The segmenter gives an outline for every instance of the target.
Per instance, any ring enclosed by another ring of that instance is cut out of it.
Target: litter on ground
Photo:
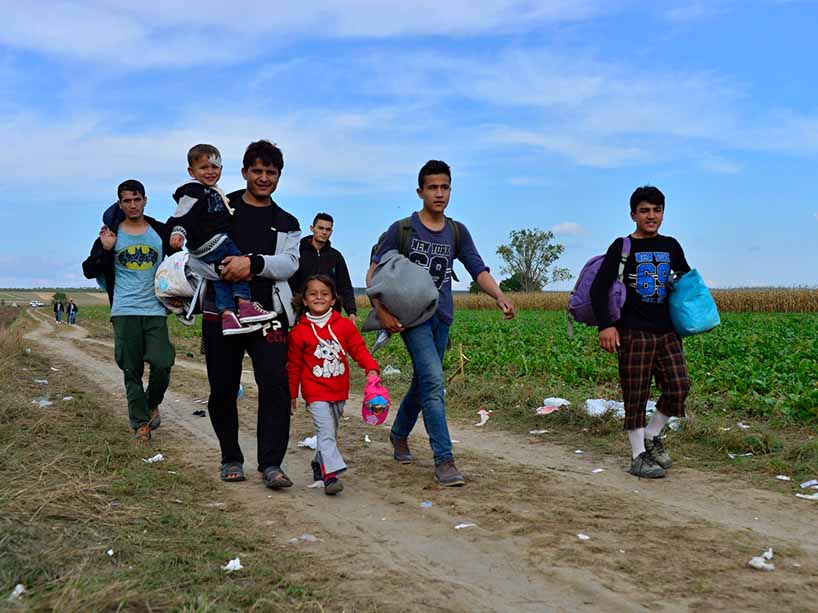
[[[106,552],[106,553],[109,557],[113,557],[114,553],[114,550],[112,549],[108,549]]]
[[[21,584],[17,584],[14,589],[10,594],[7,601],[15,601],[21,598],[25,591],[25,587]]]
[[[365,434],[364,439],[365,444],[369,444],[372,442],[368,434]]]
[[[605,471],[605,469],[603,468],[596,468],[591,471],[593,474],[597,474]]]
[[[539,435],[544,434],[549,432],[549,430],[542,429],[540,430],[530,430],[529,433],[531,435]]]
[[[818,479],[813,479],[800,483],[800,487],[804,489],[809,488],[818,488]]]
[[[397,376],[401,374],[401,370],[390,365],[388,365],[382,370],[382,375],[385,377]]]
[[[481,409],[477,412],[480,416],[480,422],[473,425],[479,427],[484,426],[489,419],[492,412],[485,409]]]
[[[54,367],[50,367],[52,371],[58,372],[59,370],[59,369]]]
[[[749,425],[743,423],[743,422],[739,422],[736,424],[738,428],[743,429],[749,429],[752,427]]]
[[[64,401],[71,401],[73,400],[73,396],[65,396],[61,399]]]
[[[40,398],[42,399],[38,399],[32,400],[32,404],[36,404],[39,408],[43,408],[54,405],[53,404],[53,402],[52,402],[46,398]]]
[[[588,415],[596,417],[610,413],[619,418],[624,418],[625,415],[624,402],[622,402],[606,399],[587,399],[585,403],[585,410]],[[648,401],[646,408],[646,414],[650,415],[656,410],[656,401]]]
[[[423,501],[420,503],[420,507],[423,508],[431,508],[433,505],[432,501]]]
[[[566,399],[557,397],[550,397],[543,400],[543,406],[556,406],[560,407],[565,406],[570,406],[571,402]]]
[[[148,463],[153,463],[160,462],[164,460],[164,458],[163,454],[159,453],[157,453],[157,454],[149,458],[145,458],[144,457],[143,462]]]
[[[791,481],[791,477],[784,475],[778,475],[775,477],[777,480],[784,481]]]
[[[307,542],[315,542],[320,540],[312,534],[306,533],[298,537],[293,538],[288,540],[288,543],[292,544],[296,544],[300,541]]]
[[[585,541],[590,540],[591,537],[583,533],[578,533],[577,536],[578,539],[582,541]]]
[[[737,454],[729,453],[727,454],[730,459],[734,459],[738,457],[745,457],[754,456],[753,452],[748,452],[746,453],[741,454]]]
[[[804,494],[796,493],[795,495],[796,497],[808,500],[813,500],[818,501],[818,493],[806,495]]]
[[[46,385],[48,384],[48,381],[45,379],[34,379],[34,383]]]
[[[582,454],[585,452],[582,450],[578,449],[573,452],[576,454]]]
[[[535,409],[535,414],[540,415],[547,415],[560,410],[561,407],[555,406],[542,406]]]
[[[303,448],[307,448],[315,450],[317,446],[317,436],[311,436],[313,437],[308,437],[298,443],[296,447]]]
[[[226,565],[221,568],[227,572],[234,572],[242,569],[243,567],[241,564],[239,556],[229,561]]]
[[[324,487],[324,483],[322,480],[318,480],[307,486],[308,489],[323,488]]]
[[[752,558],[748,563],[749,566],[758,570],[771,571],[775,570],[775,565],[769,562],[773,556],[773,552],[772,548],[769,548],[760,555]]]
[[[477,527],[475,523],[461,523],[454,526],[455,531],[456,530],[460,530],[473,527]]]

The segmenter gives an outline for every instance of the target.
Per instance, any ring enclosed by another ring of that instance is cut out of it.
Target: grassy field
[[[65,364],[55,371],[45,357],[26,351],[15,324],[0,331],[0,464],[4,477],[0,487],[0,581],[2,604],[16,610],[93,611],[113,610],[145,611],[166,610],[189,611],[324,611],[329,598],[304,557],[288,550],[260,531],[247,530],[247,510],[233,503],[221,508],[206,503],[213,500],[212,482],[189,467],[170,460],[150,466],[142,462],[146,449],[135,446],[121,418],[98,404],[93,384],[69,371]],[[44,386],[33,383],[33,379],[48,379],[48,395],[54,406],[34,407],[31,399],[44,395]],[[244,570],[232,576],[220,567],[240,553]],[[27,589],[18,607],[5,601],[16,583]],[[0,326],[9,323],[11,309],[0,309]]]

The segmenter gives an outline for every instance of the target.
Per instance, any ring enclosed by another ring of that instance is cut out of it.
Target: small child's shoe
[[[261,329],[261,324],[255,324],[242,326],[235,314],[231,312],[226,312],[221,316],[222,326],[222,334],[226,336],[251,333]]]
[[[267,321],[276,318],[276,313],[265,310],[258,302],[240,302],[238,310],[238,320],[243,324]]]
[[[335,495],[341,492],[344,488],[343,484],[337,476],[333,473],[332,475],[328,475],[324,477],[324,493],[327,495]]]

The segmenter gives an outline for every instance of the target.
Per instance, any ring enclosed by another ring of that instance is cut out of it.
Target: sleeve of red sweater
[[[344,319],[345,324],[346,350],[349,355],[365,370],[375,370],[380,372],[379,366],[377,362],[372,356],[366,346],[365,342],[357,328],[350,320]]]
[[[288,362],[287,367],[290,392],[290,398],[298,398],[299,387],[302,373],[304,366],[304,345],[303,340],[300,334],[300,326],[296,326],[288,339]]]

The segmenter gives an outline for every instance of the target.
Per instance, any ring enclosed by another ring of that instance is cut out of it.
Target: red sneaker
[[[277,313],[266,311],[258,302],[240,302],[238,310],[238,320],[243,324],[267,321],[275,318]]]
[[[226,312],[221,316],[222,326],[222,334],[226,336],[231,335],[248,334],[261,329],[261,324],[242,325],[234,313],[230,312]]]

